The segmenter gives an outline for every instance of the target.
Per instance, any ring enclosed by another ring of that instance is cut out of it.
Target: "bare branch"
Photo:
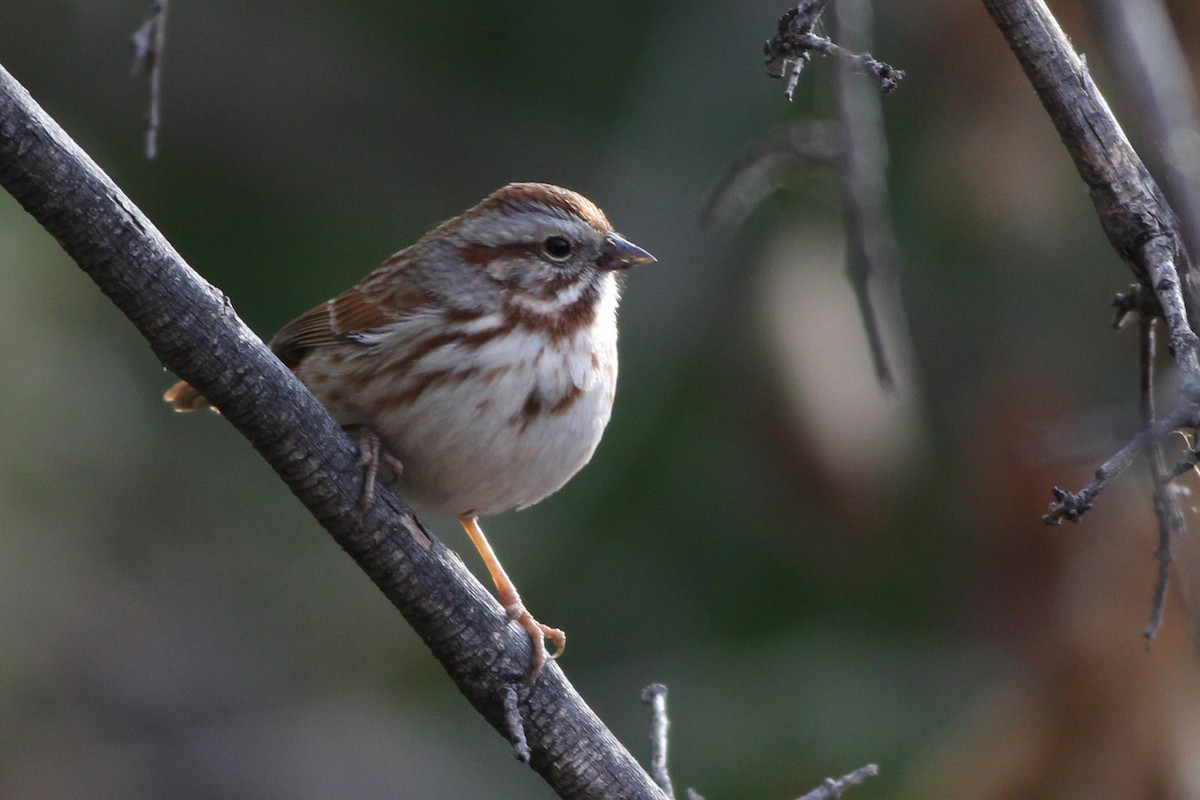
[[[642,691],[642,701],[651,707],[651,727],[650,738],[651,744],[650,773],[656,782],[670,800],[674,800],[675,796],[667,765],[668,736],[669,724],[666,709],[667,687],[660,683],[652,683]]]
[[[315,517],[412,625],[471,704],[509,741],[513,691],[529,749],[529,765],[563,798],[624,797],[663,800],[664,794],[582,700],[555,663],[547,665],[533,686],[528,685],[530,637],[508,622],[503,609],[447,548],[431,536],[408,506],[387,486],[378,487],[368,508],[359,509],[363,478],[356,447],[313,396],[237,317],[228,299],[191,269],[144,215],[5,70],[0,67],[0,182],[43,226],[139,330],[163,365],[203,392],[258,451]]]
[[[877,376],[882,384],[890,387],[895,381],[883,343],[880,320],[881,314],[898,330],[894,340],[906,351],[909,340],[900,289],[901,259],[891,222],[887,194],[888,154],[880,97],[853,77],[850,69],[843,61],[833,73],[840,140],[837,174],[841,183],[847,246],[847,267],[857,300]],[[838,0],[831,9],[831,26],[834,36],[855,46],[870,46],[870,7],[864,0]]]
[[[1169,334],[1172,351],[1186,383],[1200,384],[1200,359],[1197,352],[1198,340],[1188,323],[1198,305],[1195,281],[1176,217],[1161,191],[1134,151],[1088,71],[1043,0],[983,0],[986,7],[1016,55],[1058,131],[1090,193],[1108,240],[1141,281],[1146,282],[1156,293]]]
[[[1076,494],[1054,487],[1055,501],[1042,519],[1049,524],[1079,520],[1106,485],[1130,464],[1137,453],[1147,447],[1154,486],[1155,507],[1159,522],[1160,542],[1156,555],[1159,566],[1150,621],[1144,632],[1149,642],[1161,624],[1170,570],[1172,537],[1183,529],[1182,516],[1167,484],[1174,475],[1165,478],[1160,439],[1167,432],[1183,426],[1195,428],[1200,398],[1200,344],[1191,322],[1200,319],[1200,298],[1179,221],[1167,200],[1132,147],[1092,79],[1083,59],[1076,53],[1043,0],[983,0],[986,7],[1021,64],[1088,188],[1108,241],[1131,268],[1139,283],[1154,291],[1157,309],[1135,293],[1117,296],[1118,326],[1136,307],[1142,320],[1143,431],[1096,471],[1094,480]],[[1153,322],[1155,315],[1165,321],[1170,348],[1182,379],[1175,409],[1166,418],[1154,419],[1152,391]]]
[[[528,764],[530,757],[530,751],[524,731],[523,723],[518,703],[518,696],[515,686],[511,684],[505,688],[503,696],[504,701],[505,723],[508,733],[508,737],[513,747],[514,754],[518,761]]]
[[[1072,522],[1078,522],[1084,513],[1092,507],[1097,496],[1122,472],[1132,463],[1136,456],[1147,444],[1180,427],[1194,427],[1199,411],[1193,402],[1185,400],[1180,406],[1174,409],[1170,415],[1159,419],[1139,433],[1096,471],[1093,479],[1076,494],[1056,486],[1052,491],[1055,501],[1041,520],[1047,524],[1060,524],[1063,519]]]
[[[831,56],[858,72],[872,76],[879,82],[881,92],[887,94],[893,91],[905,76],[904,72],[874,58],[868,53],[857,54],[814,32],[829,0],[801,0],[797,6],[785,12],[779,20],[776,35],[764,43],[764,50],[768,77],[781,78],[791,70],[785,92],[788,99],[792,100],[801,72],[810,60],[813,52]]]
[[[1154,553],[1159,565],[1149,621],[1143,632],[1149,648],[1161,625],[1164,616],[1172,556],[1171,542],[1174,537],[1183,533],[1186,525],[1172,488],[1164,479],[1165,463],[1161,439],[1147,442],[1147,463],[1153,486],[1154,506],[1159,528],[1159,544]],[[1140,318],[1139,332],[1140,346],[1140,406],[1143,426],[1147,428],[1153,424],[1156,416],[1154,391],[1155,335],[1156,320],[1152,316],[1144,315]]]
[[[766,44],[769,73],[782,76],[784,62],[794,62],[788,90],[789,99],[803,65],[810,59],[810,51],[831,52],[833,47],[850,58],[838,58],[834,71],[834,91],[837,113],[836,124],[806,121],[773,130],[741,164],[728,172],[711,196],[705,218],[739,219],[766,196],[789,168],[799,163],[834,166],[842,194],[848,276],[857,300],[871,357],[879,381],[890,388],[897,380],[884,345],[883,322],[891,329],[894,348],[906,363],[911,349],[900,291],[900,253],[891,225],[886,184],[888,153],[878,95],[853,76],[864,68],[858,57],[813,32],[829,0],[806,0],[784,14],[779,23],[779,34]],[[833,35],[857,48],[870,45],[870,8],[866,0],[841,0],[830,7]]]
[[[867,778],[877,775],[879,771],[876,764],[868,764],[836,780],[827,778],[823,785],[804,795],[798,800],[836,800],[841,797],[848,788],[864,783]]]

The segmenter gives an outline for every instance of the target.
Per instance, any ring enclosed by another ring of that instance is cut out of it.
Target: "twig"
[[[652,683],[642,691],[642,701],[651,707],[651,725],[650,736],[651,752],[649,773],[670,800],[674,800],[674,792],[667,765],[668,737],[669,722],[666,710],[667,687],[660,683]]]
[[[145,21],[131,37],[134,51],[133,74],[147,77],[149,92],[148,121],[146,136],[146,156],[150,161],[156,158],[158,147],[158,136],[161,120],[161,86],[162,62],[165,51],[165,35],[168,0],[151,0]]]
[[[1050,524],[1079,519],[1102,489],[1131,462],[1139,450],[1149,446],[1160,532],[1159,569],[1147,639],[1152,638],[1161,620],[1170,568],[1172,534],[1181,529],[1182,521],[1163,475],[1160,439],[1166,432],[1184,426],[1195,427],[1200,396],[1200,342],[1189,321],[1200,319],[1200,297],[1178,219],[1158,186],[1130,144],[1084,65],[1043,0],[982,0],[1024,69],[1089,190],[1101,223],[1112,246],[1132,270],[1138,281],[1153,290],[1158,306],[1155,313],[1165,321],[1170,348],[1181,378],[1176,408],[1167,417],[1143,425],[1142,432],[1097,470],[1095,479],[1076,495],[1055,486],[1055,499],[1043,520]],[[1151,419],[1149,324],[1151,317],[1143,313],[1144,417]],[[1128,315],[1119,310],[1118,322]],[[1131,309],[1137,298],[1126,300]]]
[[[888,387],[894,383],[893,371],[889,364],[881,332],[880,315],[887,319],[893,329],[893,342],[904,350],[910,349],[905,315],[900,292],[901,256],[892,228],[887,199],[888,151],[879,96],[853,77],[852,71],[845,62],[840,62],[833,71],[840,140],[837,174],[841,184],[847,247],[847,266],[879,382]],[[856,47],[870,46],[870,8],[866,0],[838,0],[831,8],[831,29],[835,37]]]
[[[790,60],[795,64],[789,80],[789,99],[811,50],[828,53],[831,46],[850,57],[838,59],[834,70],[834,89],[837,114],[836,125],[805,121],[772,131],[744,162],[729,172],[711,195],[705,219],[739,217],[771,191],[782,172],[799,162],[835,166],[842,197],[848,276],[856,298],[876,374],[882,385],[893,386],[896,377],[883,342],[883,321],[888,322],[893,348],[905,362],[911,348],[900,293],[900,252],[891,227],[886,186],[888,154],[878,96],[852,75],[863,70],[861,58],[812,32],[829,0],[806,0],[784,14],[779,23],[779,33],[765,45],[770,74],[781,75],[783,64]],[[861,0],[841,0],[830,7],[833,35],[855,47],[869,46],[869,6]]]
[[[767,73],[772,78],[782,78],[790,70],[785,95],[791,101],[798,83],[800,73],[811,59],[812,51],[831,56],[859,72],[873,76],[879,83],[882,93],[887,94],[893,91],[905,76],[904,72],[874,58],[868,53],[857,54],[833,42],[830,38],[816,34],[814,30],[829,0],[801,0],[797,6],[786,11],[778,21],[777,34],[764,43]]]
[[[877,775],[879,771],[876,764],[868,764],[836,780],[827,778],[823,785],[799,798],[798,800],[835,800],[842,797],[843,793],[850,787],[862,784],[866,779]]]
[[[1131,464],[1140,450],[1169,432],[1181,427],[1190,427],[1196,424],[1198,409],[1192,401],[1184,400],[1170,415],[1156,420],[1153,424],[1139,432],[1136,436],[1096,470],[1093,479],[1078,492],[1074,493],[1056,486],[1051,490],[1055,500],[1041,519],[1047,524],[1061,524],[1063,519],[1072,522],[1078,522],[1084,513],[1092,507],[1097,496],[1122,472]]]
[[[505,726],[508,731],[508,737],[512,745],[515,757],[522,763],[529,764],[530,751],[524,730],[522,718],[518,705],[518,694],[514,685],[510,685],[505,688],[503,695],[505,718]]]
[[[1149,620],[1143,634],[1149,647],[1157,634],[1164,616],[1172,556],[1171,542],[1174,537],[1183,533],[1186,525],[1171,486],[1164,479],[1165,464],[1161,438],[1147,442],[1147,463],[1152,482],[1154,505],[1159,531],[1159,543],[1154,554],[1159,563]],[[1139,322],[1140,358],[1140,405],[1143,427],[1149,427],[1155,420],[1154,373],[1156,320],[1152,316],[1142,315]]]

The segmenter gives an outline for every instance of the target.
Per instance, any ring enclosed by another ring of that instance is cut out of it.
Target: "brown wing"
[[[306,312],[287,324],[273,337],[268,346],[288,367],[294,369],[310,349],[351,341],[359,334],[382,328],[400,321],[414,309],[426,301],[425,294],[416,290],[399,295],[380,292],[376,286],[364,283]]]

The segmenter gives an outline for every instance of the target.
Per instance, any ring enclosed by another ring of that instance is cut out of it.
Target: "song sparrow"
[[[563,632],[540,623],[529,613],[479,527],[478,517],[532,505],[557,490],[590,460],[611,414],[617,373],[616,314],[620,287],[617,272],[655,258],[615,233],[600,208],[577,193],[544,183],[515,183],[502,188],[465,213],[440,225],[383,263],[352,288],[284,325],[268,345],[360,443],[365,467],[363,497],[369,500],[381,461],[401,494],[418,510],[457,516],[486,564],[508,616],[529,631],[534,651],[531,677],[536,678],[548,655],[544,639],[551,638],[557,658],[566,644]],[[163,395],[179,412],[209,407],[207,399],[183,381]]]

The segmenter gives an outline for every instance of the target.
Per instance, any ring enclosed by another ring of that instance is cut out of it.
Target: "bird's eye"
[[[560,261],[566,259],[571,255],[572,249],[571,243],[567,238],[560,236],[551,236],[545,240],[543,247],[545,252],[550,258]]]

